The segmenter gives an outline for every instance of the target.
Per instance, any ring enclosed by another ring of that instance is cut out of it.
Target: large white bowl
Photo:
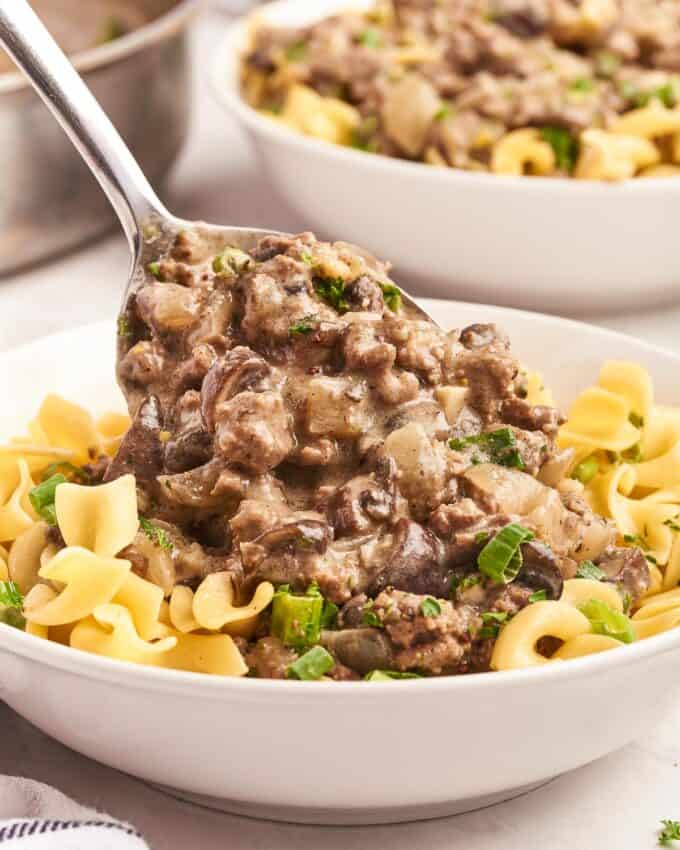
[[[306,137],[258,114],[240,98],[238,80],[239,57],[247,44],[248,22],[243,20],[230,27],[216,66],[213,82],[220,99],[246,128],[261,156],[271,182],[313,229],[327,237],[353,241],[394,262],[397,279],[421,294],[492,301],[516,306],[578,312],[593,308],[613,311],[627,306],[649,304],[677,297],[680,280],[680,250],[675,250],[680,209],[680,178],[640,179],[614,184],[548,178],[508,177],[444,169],[366,153]],[[275,24],[302,25],[349,6],[363,8],[373,0],[282,0],[265,6],[255,14]]]
[[[380,683],[312,683],[227,679],[139,667],[86,654],[0,626],[0,697],[36,726],[75,750],[118,769],[228,810],[279,819],[333,823],[381,822],[423,818],[462,811],[507,798],[619,748],[655,725],[674,699],[680,655],[680,629],[612,652],[538,669],[416,681]],[[475,321],[494,320],[509,330],[520,358],[541,370],[563,404],[595,376],[604,357],[633,358],[651,370],[661,401],[677,403],[680,357],[614,333],[545,316],[464,304],[430,302],[431,311],[446,326],[462,326]],[[0,355],[0,437],[8,437],[31,418],[43,394],[54,390],[100,411],[122,403],[113,383],[114,331],[108,324],[96,324],[55,336]]]

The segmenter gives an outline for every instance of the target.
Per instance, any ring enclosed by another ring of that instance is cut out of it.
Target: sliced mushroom
[[[403,517],[396,523],[393,534],[388,536],[390,541],[389,545],[376,547],[374,564],[379,570],[369,589],[369,593],[374,596],[389,587],[417,594],[427,594],[435,596],[447,596],[449,581],[447,571],[443,564],[442,550],[439,541],[431,532],[420,525]]]
[[[380,669],[388,669],[394,666],[394,652],[390,641],[383,631],[373,628],[356,628],[337,631],[323,631],[321,635],[321,642],[324,647],[334,654],[341,663],[363,675],[373,670]]]
[[[557,559],[549,547],[537,540],[533,540],[522,546],[523,565],[517,577],[517,582],[535,590],[545,590],[548,599],[555,600],[560,598],[563,586],[563,577]]]
[[[215,407],[221,402],[228,400],[244,390],[252,388],[268,376],[270,372],[270,367],[265,360],[249,348],[244,346],[238,346],[227,353],[225,357],[218,360],[211,366],[203,381],[201,392],[201,412],[207,428],[212,432],[215,427]]]
[[[160,439],[160,433],[162,426],[162,413],[159,399],[151,395],[141,405],[115,456],[111,462],[104,476],[104,481],[109,482],[127,474],[135,474],[138,483],[151,483],[163,470],[163,448]]]
[[[182,432],[165,444],[165,469],[170,473],[178,473],[187,471],[203,465],[209,461],[212,455],[212,437],[206,430],[198,428]]]
[[[269,553],[287,551],[314,552],[322,555],[327,549],[332,537],[329,525],[321,520],[305,519],[299,519],[293,522],[284,523],[266,531],[254,540],[253,543],[263,548]]]
[[[626,592],[630,593],[634,601],[642,596],[647,590],[651,582],[648,564],[641,550],[635,547],[609,547],[596,562],[598,567],[604,572],[608,580],[616,583]]]

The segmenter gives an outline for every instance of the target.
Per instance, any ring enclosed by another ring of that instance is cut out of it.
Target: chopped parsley
[[[640,415],[633,411],[631,411],[628,418],[630,423],[635,427],[639,429],[644,426],[644,417]]]
[[[594,455],[590,455],[576,465],[571,474],[571,478],[576,479],[586,486],[595,476],[599,470],[599,464],[597,459]]]
[[[0,581],[0,605],[10,607],[21,609],[23,602],[23,597],[17,585],[12,581]]]
[[[148,263],[147,268],[148,272],[159,281],[163,282],[164,278],[161,272],[161,265],[159,261],[155,261]]]
[[[619,68],[621,64],[621,60],[619,56],[607,50],[601,50],[595,55],[596,70],[599,75],[603,77],[611,77]]]
[[[302,319],[289,327],[289,335],[294,337],[295,336],[305,335],[310,333],[315,330],[317,320],[316,316],[310,315],[312,316],[306,316]]]
[[[578,566],[576,573],[576,578],[587,579],[597,581],[601,581],[605,579],[606,575],[599,567],[589,560],[583,560]]]
[[[286,58],[292,62],[302,61],[306,57],[307,47],[303,41],[297,41],[288,46],[285,51]]]
[[[480,572],[487,576],[497,583],[508,584],[516,578],[522,566],[521,544],[534,538],[533,532],[516,523],[510,523],[500,530],[479,554],[477,560]]]
[[[165,550],[173,550],[173,544],[167,535],[166,531],[144,517],[139,517],[140,528],[147,537],[156,545]]]
[[[311,266],[315,265],[315,260],[312,254],[306,251],[300,252],[300,259],[306,264]]]
[[[574,92],[585,93],[593,90],[595,85],[594,80],[591,78],[584,77],[573,80],[569,86],[570,91]]]
[[[364,681],[384,681],[401,680],[423,678],[421,674],[410,672],[404,672],[388,670],[373,670],[364,676]]]
[[[371,600],[364,605],[362,616],[362,621],[364,625],[376,628],[383,628],[383,624],[377,614],[372,609],[374,602]]]
[[[447,103],[442,103],[442,104],[433,117],[434,121],[442,121],[446,119],[451,116],[453,111],[451,105]]]
[[[544,589],[533,592],[528,598],[529,603],[533,603],[541,601],[545,601],[547,598],[547,591]]]
[[[579,154],[579,144],[578,139],[574,136],[565,128],[554,126],[546,126],[540,129],[540,137],[549,144],[553,149],[555,155],[557,167],[568,172],[572,171]]]
[[[680,525],[677,521],[680,515],[676,515],[675,517],[667,519],[662,524],[673,530],[671,531],[680,532]]]
[[[129,320],[126,315],[120,315],[117,320],[117,332],[118,336],[124,338],[132,336],[132,332]]]
[[[339,609],[336,604],[328,600],[324,600],[320,621],[320,625],[322,629],[330,629],[335,626]]]
[[[621,455],[622,459],[623,459],[631,463],[639,463],[643,461],[643,456],[641,448],[640,443],[636,443],[635,445],[630,448],[623,451]]]
[[[333,658],[327,650],[321,646],[317,645],[310,649],[289,666],[287,670],[287,678],[291,678],[308,681],[313,681],[318,680],[333,668],[335,662]]]
[[[381,36],[378,30],[372,28],[368,28],[362,32],[359,38],[359,43],[367,47],[374,48],[379,48],[381,45]]]
[[[640,548],[644,551],[649,551],[650,547],[646,540],[640,535],[636,534],[624,534],[623,537],[625,543],[636,546]]]
[[[461,451],[470,446],[477,446],[488,455],[491,462],[502,466],[523,470],[525,465],[518,449],[515,435],[511,428],[505,427],[494,431],[457,439],[449,439],[449,447],[453,450]]]
[[[421,602],[420,609],[422,616],[429,618],[437,616],[441,614],[441,607],[439,602],[435,599],[431,597],[427,597]]]
[[[479,631],[477,635],[481,639],[495,638],[499,635],[500,627],[511,617],[508,612],[490,612],[481,612],[480,617],[484,625]]]
[[[350,307],[345,295],[346,283],[342,278],[322,277],[318,277],[314,279],[314,288],[317,294],[325,301],[339,312],[346,312]]]
[[[578,606],[579,610],[588,618],[594,633],[611,637],[625,643],[632,643],[635,639],[635,634],[631,622],[627,616],[613,609],[600,600],[592,599]]]
[[[463,577],[454,576],[452,580],[450,592],[453,597],[458,591],[464,591],[481,583],[482,581],[482,576],[478,573],[471,573]]]
[[[235,247],[228,247],[214,257],[212,264],[212,269],[215,274],[231,276],[240,274],[246,270],[252,264],[252,259],[249,254]]]
[[[379,283],[382,290],[384,301],[387,307],[394,312],[398,312],[401,305],[401,293],[399,289],[396,285],[384,283]]]
[[[671,846],[672,842],[680,841],[680,821],[664,819],[661,821],[662,827],[659,833],[658,840],[659,846],[667,847]]]
[[[51,526],[57,526],[57,520],[55,506],[55,497],[57,485],[67,482],[66,476],[60,473],[57,473],[30,490],[28,495],[30,503],[37,514],[46,522]]]

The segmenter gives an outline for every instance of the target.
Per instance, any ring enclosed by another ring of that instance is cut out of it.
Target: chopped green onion
[[[289,327],[289,335],[294,336],[305,335],[310,333],[315,330],[315,325],[318,320],[316,316],[307,316]]]
[[[422,675],[412,672],[405,672],[386,670],[373,670],[364,676],[364,681],[387,681],[423,678]]]
[[[336,604],[328,600],[324,600],[324,603],[321,615],[321,620],[320,625],[322,629],[329,629],[335,626],[339,609]]]
[[[541,601],[545,601],[547,598],[547,592],[544,588],[543,590],[538,590],[531,594],[528,598],[529,603],[533,603]]]
[[[609,636],[625,643],[631,643],[636,639],[631,622],[627,616],[616,611],[600,600],[591,599],[579,606],[579,610],[587,617],[591,624],[594,633]]]
[[[585,560],[579,563],[575,576],[577,578],[584,579],[588,579],[596,581],[601,581],[606,578],[606,574],[599,567],[589,560]]]
[[[401,304],[401,293],[398,287],[392,284],[379,283],[383,293],[383,297],[386,305],[391,311],[398,312]]]
[[[122,338],[124,338],[132,336],[132,331],[130,325],[129,318],[125,315],[120,315],[117,320],[117,335]]]
[[[318,591],[299,595],[293,594],[287,589],[279,588],[275,593],[272,604],[271,627],[271,634],[278,638],[285,644],[297,649],[303,649],[318,642],[320,637],[321,621],[324,605],[324,599]]]
[[[363,45],[372,48],[377,48],[381,46],[381,36],[379,31],[372,28],[368,28],[362,32],[359,38],[359,42]]]
[[[61,474],[69,481],[87,484],[91,482],[91,477],[84,469],[66,461],[58,461],[49,465],[43,472],[41,478],[43,482],[47,480],[55,474]]]
[[[291,62],[295,62],[303,60],[306,54],[307,48],[305,42],[299,41],[288,46],[285,51],[286,58]]]
[[[549,144],[553,148],[558,168],[562,169],[568,172],[572,171],[578,157],[579,151],[579,144],[578,139],[571,134],[567,129],[561,127],[551,126],[541,127],[540,134],[541,138]]]
[[[23,605],[23,597],[17,585],[12,581],[0,581],[0,604],[8,607],[21,608]]]
[[[579,481],[585,485],[591,481],[599,471],[599,464],[597,459],[594,455],[590,455],[576,465],[570,477]]]
[[[362,615],[362,622],[364,625],[376,628],[383,628],[383,624],[379,617],[372,609],[375,601],[371,600],[364,605]]]
[[[215,256],[212,263],[212,267],[215,274],[233,276],[241,273],[249,267],[252,261],[250,255],[239,249],[234,247],[227,247],[219,254]]]
[[[159,281],[163,283],[163,277],[161,273],[161,265],[159,261],[155,261],[148,263],[147,268],[148,272]]]
[[[345,296],[346,283],[342,278],[318,277],[314,280],[314,289],[319,296],[339,312],[346,312],[349,308],[349,304]]]
[[[485,531],[480,531],[475,534],[475,543],[480,544],[484,543],[488,540],[489,536],[489,532]]]
[[[439,602],[435,599],[431,597],[427,597],[421,602],[420,609],[422,616],[429,618],[437,616],[441,614],[441,607]]]
[[[46,522],[52,526],[57,526],[57,521],[55,506],[55,494],[57,486],[68,481],[64,474],[55,474],[29,491],[29,500],[36,513]]]
[[[511,523],[500,530],[479,554],[477,560],[480,571],[497,583],[507,584],[514,580],[522,567],[521,544],[533,539],[534,535],[531,531],[516,523]]]
[[[294,662],[290,664],[287,670],[287,677],[301,680],[310,681],[318,680],[333,668],[335,662],[333,658],[327,650],[320,646],[315,646]]]
[[[173,544],[165,530],[143,517],[139,517],[139,521],[140,527],[144,534],[156,545],[165,550],[173,550]]]
[[[0,622],[17,629],[24,630],[26,625],[26,620],[21,610],[15,607],[6,607],[0,606]]]
[[[301,251],[300,256],[301,260],[308,265],[312,266],[316,263],[312,254],[306,251]]]
[[[659,846],[668,847],[675,841],[680,841],[680,821],[664,819],[661,822],[663,829],[659,832],[658,841]]]
[[[523,470],[525,465],[517,448],[517,444],[515,435],[511,428],[505,427],[491,432],[483,433],[462,438],[449,440],[449,447],[453,450],[460,451],[472,445],[478,446],[483,451],[487,453],[491,462],[503,466]],[[476,455],[472,459],[473,465],[482,461]]]

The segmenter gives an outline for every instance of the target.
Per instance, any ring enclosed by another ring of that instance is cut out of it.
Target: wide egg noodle
[[[216,631],[226,627],[237,629],[234,633],[242,634],[251,630],[256,624],[259,614],[271,603],[274,593],[273,585],[267,581],[259,584],[249,604],[241,607],[234,605],[233,583],[229,572],[217,572],[209,575],[204,579],[194,595],[192,606],[193,617],[201,628]]]
[[[12,542],[35,522],[37,517],[30,503],[29,494],[34,485],[28,465],[24,459],[20,458],[15,461],[18,471],[18,481],[5,500],[0,506],[0,543]]]

